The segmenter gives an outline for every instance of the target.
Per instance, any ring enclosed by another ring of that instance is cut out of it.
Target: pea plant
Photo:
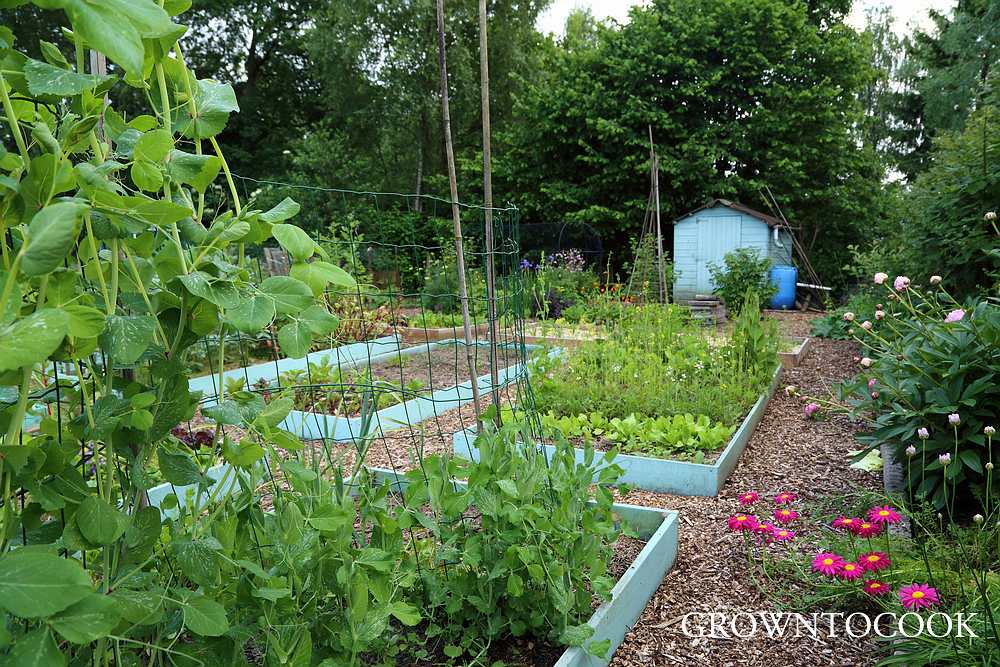
[[[2,386],[0,467],[0,644],[12,664],[165,664],[190,654],[190,664],[222,664],[198,656],[244,634],[226,614],[227,595],[274,597],[280,575],[231,558],[240,542],[266,523],[248,507],[266,448],[298,448],[296,438],[276,428],[291,404],[277,401],[266,406],[254,393],[219,394],[202,413],[214,423],[212,439],[228,465],[221,479],[212,479],[207,461],[193,457],[174,430],[196,413],[200,396],[188,390],[184,355],[207,335],[223,341],[230,330],[255,334],[272,327],[285,354],[302,357],[315,338],[333,333],[338,321],[316,298],[328,285],[350,287],[354,280],[337,265],[312,259],[319,246],[290,221],[299,206],[289,198],[266,212],[241,202],[217,138],[238,105],[230,85],[196,78],[186,66],[178,40],[186,30],[170,16],[185,2],[38,0],[39,8],[63,11],[69,54],[56,44],[41,41],[42,61],[16,50],[11,29],[0,26],[0,90],[7,148],[0,148],[0,382]],[[273,238],[295,258],[291,275],[257,280],[245,260],[247,247]],[[107,97],[123,85],[137,90],[150,104],[149,113],[126,118]],[[195,491],[173,495],[154,507],[148,499],[153,461],[165,481]],[[231,208],[210,213],[205,193],[222,173],[228,186]],[[86,73],[87,50],[103,52],[115,67],[112,74]],[[38,430],[26,433],[25,416],[47,405]],[[227,426],[239,424],[243,437],[227,436]],[[233,489],[227,504],[214,502]]]

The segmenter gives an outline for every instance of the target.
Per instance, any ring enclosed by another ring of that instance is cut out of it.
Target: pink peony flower
[[[774,516],[777,521],[783,524],[787,524],[797,519],[799,515],[796,511],[786,508],[775,509]]]
[[[881,272],[877,272],[874,276],[874,282],[879,285],[883,284],[888,278],[888,274]]]
[[[755,503],[759,498],[759,496],[756,492],[750,491],[739,496],[738,501],[740,505],[751,505]]]
[[[864,592],[874,597],[875,597],[887,594],[892,590],[887,585],[880,581],[876,580],[867,580],[864,585]]]
[[[884,552],[869,552],[859,556],[858,561],[861,566],[864,570],[873,572],[882,570],[889,567],[892,564],[889,558]]]
[[[752,515],[742,514],[737,514],[737,515],[729,517],[728,522],[729,529],[733,531],[753,531],[758,527],[759,523],[756,517]]]
[[[861,577],[865,572],[859,564],[852,562],[845,562],[842,566],[839,576],[846,581],[853,581]]]
[[[907,288],[910,284],[910,279],[905,276],[897,276],[894,281],[893,285],[894,289],[898,292],[903,290]]]
[[[844,562],[844,558],[834,553],[825,552],[817,554],[812,563],[813,570],[827,576],[837,576],[843,568]]]
[[[805,417],[808,419],[813,418],[815,414],[819,411],[820,407],[817,403],[810,403],[805,406],[804,411]]]
[[[946,317],[944,321],[946,323],[952,323],[957,322],[963,319],[965,315],[965,311],[962,309],[956,309],[949,312]]]
[[[788,492],[783,492],[775,496],[774,499],[775,504],[781,505],[788,504],[796,500],[798,498],[795,494]]]
[[[931,608],[940,602],[937,590],[925,584],[911,584],[911,585],[900,588],[897,594],[903,607],[911,611]]]

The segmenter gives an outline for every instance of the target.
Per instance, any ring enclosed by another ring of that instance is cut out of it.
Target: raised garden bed
[[[808,353],[811,346],[811,338],[806,337],[790,339],[787,349],[779,350],[779,357],[783,368],[793,368],[798,366]]]
[[[621,644],[627,632],[635,623],[676,559],[678,548],[678,513],[670,510],[615,503],[612,510],[634,530],[645,544],[619,578],[611,591],[611,598],[600,605],[587,622],[594,630],[590,643],[608,642],[607,659],[597,658],[582,648],[572,647],[562,651],[555,663],[555,667],[595,667],[608,664],[610,658]],[[196,499],[197,489],[196,485],[179,487],[168,484],[162,484],[148,491],[150,505],[162,508],[165,516],[177,517],[176,505],[186,506]],[[197,498],[198,503],[203,505],[228,494],[238,486],[237,476],[227,463],[210,468],[207,475],[215,482]],[[388,469],[368,468],[376,477],[377,484],[389,484],[394,492],[402,492],[408,483],[401,475]],[[165,502],[170,495],[176,496],[176,504]],[[455,481],[456,485],[465,486],[463,481]]]
[[[663,459],[636,455],[620,455],[613,461],[625,470],[617,482],[654,492],[693,496],[716,496],[737,464],[779,383],[782,368],[778,366],[774,371],[770,385],[753,406],[714,463],[696,463]],[[467,429],[454,434],[453,451],[458,455],[477,460],[478,450],[475,444],[475,430]],[[585,451],[577,447],[576,456],[578,461],[583,461]],[[550,457],[555,449],[550,445],[540,445]]]
[[[452,373],[449,382],[425,395],[417,396],[396,404],[377,410],[372,417],[372,427],[383,433],[407,427],[473,401],[472,380],[467,380],[456,384]],[[280,426],[306,440],[318,439],[348,441],[357,439],[363,433],[363,419],[359,416],[344,416],[292,410]],[[448,350],[453,357],[456,346],[465,346],[464,341],[448,340],[427,343],[398,350],[398,357],[418,359],[436,351]],[[513,384],[527,371],[521,364],[517,363],[497,370],[497,381],[500,388]],[[481,394],[486,394],[491,388],[493,381],[488,371],[477,377],[475,381]],[[476,344],[481,347],[476,354],[481,363],[485,364],[488,358],[488,347],[484,344]],[[509,357],[514,357],[513,351],[501,348],[498,353],[500,366]],[[459,369],[464,356],[464,350],[459,348]],[[384,355],[379,361],[387,360]]]
[[[525,324],[523,334],[523,339],[526,344],[553,345],[563,347],[571,347],[589,341],[603,339],[605,335],[604,330],[598,326],[583,324],[565,324],[547,321],[532,321]]]
[[[462,326],[428,328],[411,326],[395,326],[394,331],[401,340],[408,343],[424,343],[452,339],[463,338],[464,331]],[[481,323],[471,327],[472,338],[483,338],[488,332],[488,323]]]

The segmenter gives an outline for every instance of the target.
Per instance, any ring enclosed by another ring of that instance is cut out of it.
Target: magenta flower
[[[946,317],[944,321],[946,323],[952,323],[957,322],[963,319],[966,313],[963,309],[956,309],[949,312]]]
[[[818,554],[814,559],[812,563],[813,570],[827,576],[838,576],[842,569],[844,564],[844,559],[836,553],[823,552]]]
[[[867,538],[879,535],[882,531],[882,526],[866,521],[859,522],[851,531],[860,537]]]
[[[820,406],[813,402],[806,405],[804,409],[805,418],[809,419],[813,418],[815,414],[820,410]]]
[[[894,289],[898,292],[903,290],[907,288],[910,283],[910,279],[905,276],[897,276],[894,281],[893,285]]]
[[[875,386],[877,385],[877,381],[876,378],[870,378],[867,384],[869,390],[874,390]]]
[[[889,593],[891,590],[887,585],[880,581],[876,580],[867,580],[864,585],[864,592],[874,597],[881,596]]]
[[[903,607],[911,611],[931,608],[940,602],[937,590],[925,584],[911,584],[911,585],[900,588],[898,594],[901,603]]]
[[[788,492],[783,492],[775,496],[774,499],[775,504],[781,505],[788,504],[796,500],[798,498],[795,494]]]
[[[887,524],[891,525],[901,522],[902,518],[896,509],[887,505],[885,506],[871,508],[868,513],[868,517],[871,522],[875,524]]]
[[[754,504],[759,498],[759,496],[756,492],[750,491],[739,496],[738,500],[739,504],[745,506]]]
[[[777,521],[783,524],[787,524],[792,522],[800,516],[796,511],[786,508],[775,509],[774,516]]]
[[[859,556],[858,563],[864,570],[872,572],[879,571],[890,567],[891,562],[888,556],[882,552],[869,552]]]
[[[752,515],[742,514],[737,514],[737,515],[729,517],[728,522],[729,529],[733,531],[753,531],[758,527],[759,523],[756,517]]]
[[[784,528],[775,528],[771,531],[771,535],[774,541],[791,541],[795,536],[795,531]]]
[[[861,519],[842,516],[835,519],[832,523],[832,528],[854,532],[855,528],[861,523]]]
[[[846,581],[853,581],[861,577],[865,572],[859,564],[852,562],[845,562],[842,566],[839,576]]]

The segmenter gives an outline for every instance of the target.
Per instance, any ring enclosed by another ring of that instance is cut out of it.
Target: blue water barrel
[[[784,310],[794,308],[795,303],[797,276],[797,268],[793,266],[783,265],[779,265],[772,268],[770,274],[770,282],[777,287],[777,291],[772,300],[770,306],[773,309],[779,309]]]

